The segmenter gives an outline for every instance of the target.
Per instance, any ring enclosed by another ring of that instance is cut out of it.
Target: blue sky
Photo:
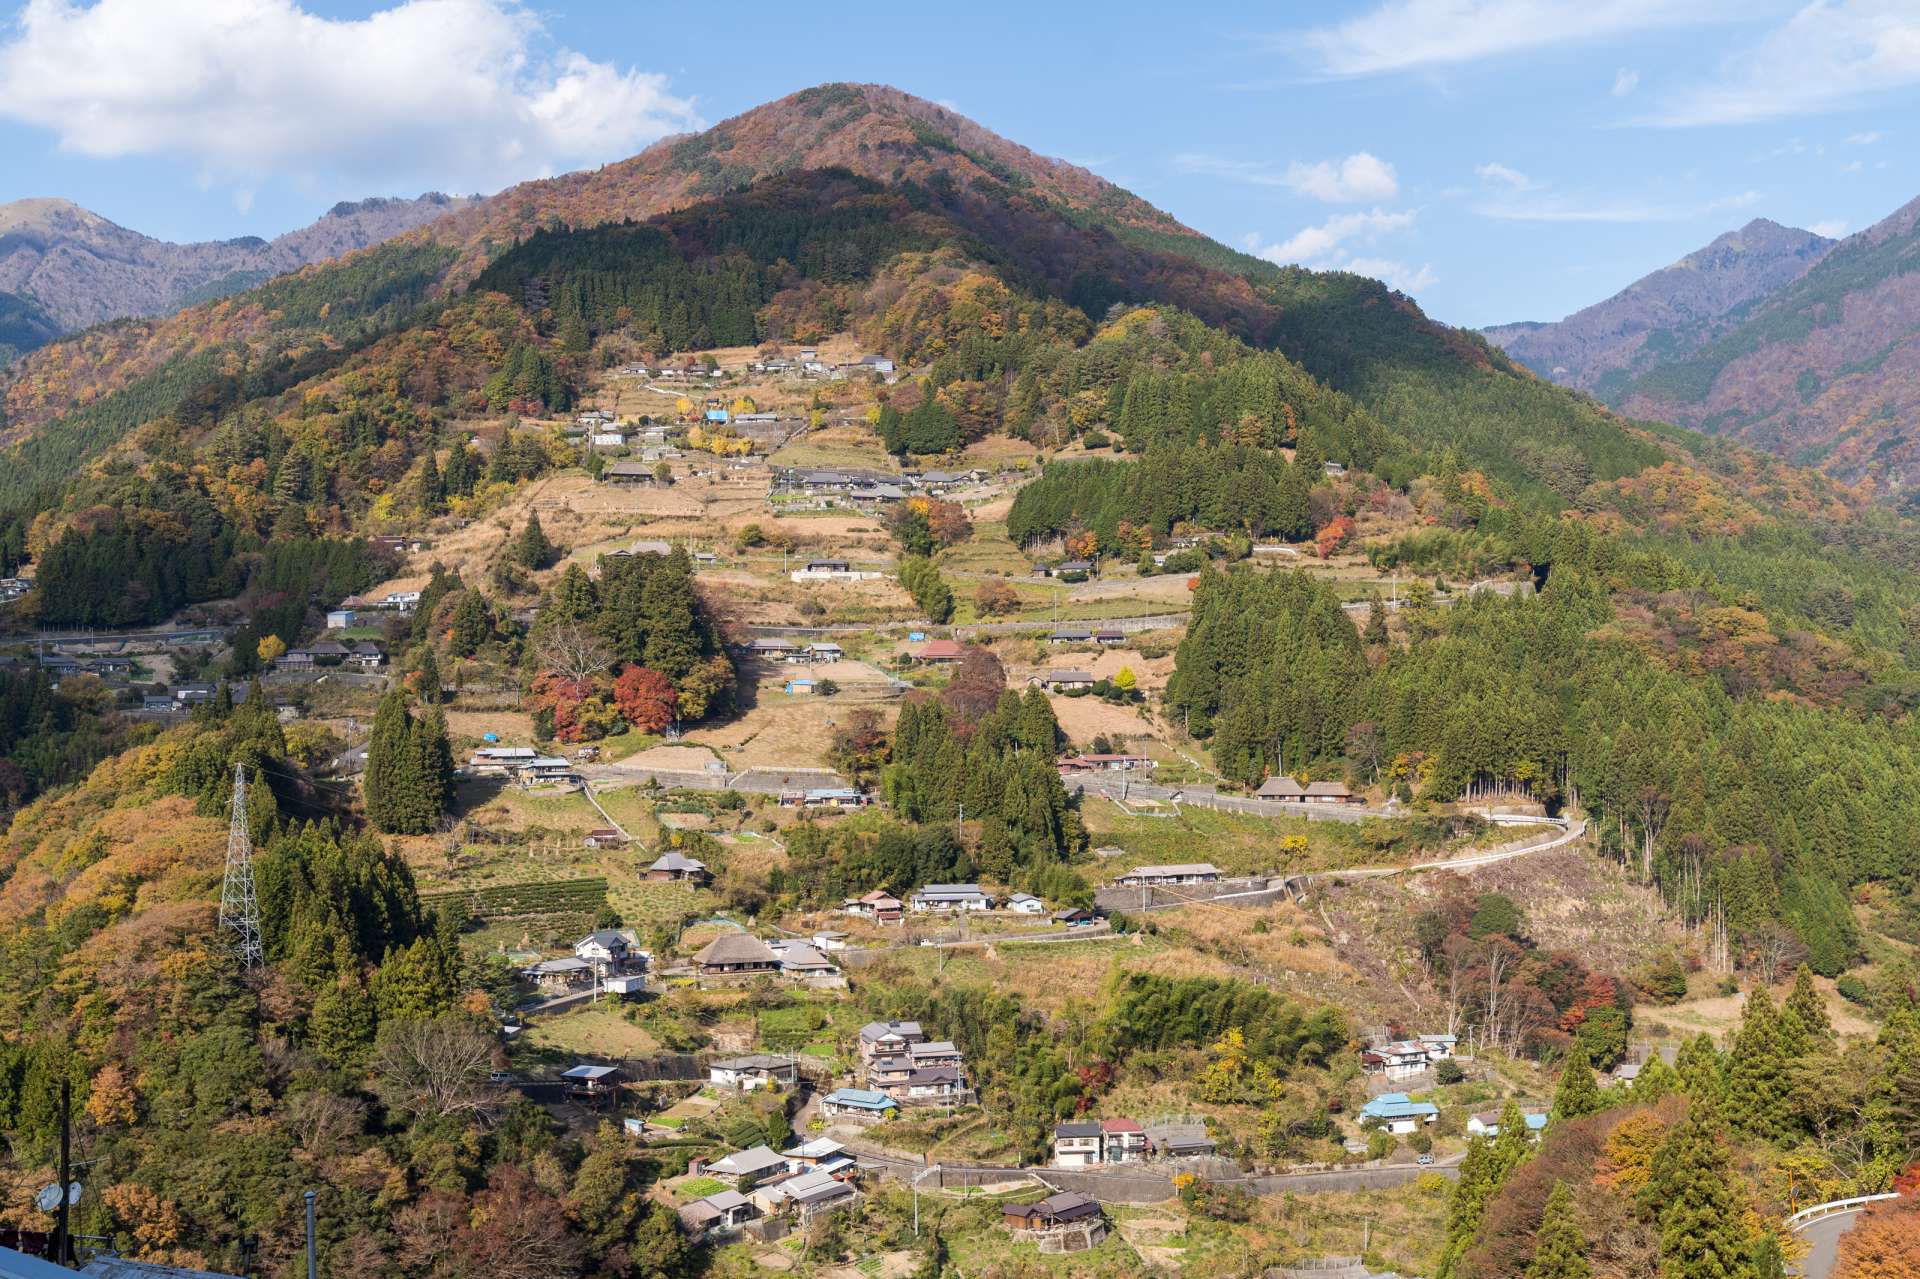
[[[133,229],[175,240],[275,234],[309,221],[337,199],[483,189],[623,157],[664,134],[711,123],[805,86],[832,80],[881,80],[942,103],[1025,145],[1087,165],[1218,239],[1279,260],[1363,270],[1409,290],[1438,318],[1460,324],[1559,318],[1758,215],[1831,233],[1858,230],[1920,194],[1920,0],[1359,0],[1344,4],[1130,3],[813,4],[454,0],[0,0],[0,198],[63,195]]]

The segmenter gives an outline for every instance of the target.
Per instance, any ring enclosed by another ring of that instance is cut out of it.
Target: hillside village
[[[965,189],[788,165],[647,221],[541,219],[458,246],[421,239],[264,287],[273,313],[341,362],[270,393],[233,384],[172,452],[166,415],[112,439],[46,510],[0,513],[0,796],[11,823],[0,846],[0,1113],[10,1134],[7,1185],[58,1185],[62,1124],[99,1185],[66,1223],[140,1264],[219,1274],[297,1272],[309,1181],[329,1273],[694,1276],[1275,1276],[1579,1279],[1533,1263],[1570,1251],[1595,1274],[1676,1278],[1673,1237],[1725,1264],[1711,1279],[1761,1279],[1808,1255],[1801,1210],[1911,1191],[1917,1064],[1910,637],[1901,537],[1864,517],[1843,554],[1830,526],[1858,497],[1742,453],[1708,456],[1547,387],[1373,282],[1320,302],[1365,343],[1318,346],[1285,290],[1323,285],[1166,247],[1153,210],[1108,224],[1039,199],[1001,141],[948,139],[945,110],[839,85],[789,104],[809,122],[835,112]],[[31,421],[59,343],[28,358],[11,402],[36,476],[66,465]],[[0,1233],[58,1249],[75,1233],[23,1195],[0,1205]],[[1814,543],[1852,583],[1814,596]],[[661,152],[699,168],[728,134]],[[465,292],[428,294],[470,252]],[[1350,372],[1373,349],[1387,392]]]
[[[503,1034],[493,1087],[527,1096],[582,1133],[611,1119],[634,1147],[685,1168],[655,1189],[697,1246],[783,1266],[875,1231],[903,1189],[996,1205],[978,1229],[1040,1254],[1140,1252],[1133,1226],[1201,1184],[1218,1196],[1317,1193],[1432,1215],[1473,1139],[1496,1140],[1504,1119],[1538,1140],[1561,1082],[1504,1044],[1470,1051],[1471,1019],[1382,983],[1352,951],[1407,949],[1409,937],[1327,929],[1326,904],[1368,889],[1337,874],[1391,848],[1386,865],[1462,861],[1461,883],[1580,834],[1523,793],[1497,794],[1442,821],[1375,777],[1271,775],[1252,788],[1225,781],[1156,706],[1198,568],[1230,549],[1219,532],[1182,530],[1131,565],[1005,538],[1006,510],[1043,459],[1005,448],[938,467],[902,468],[880,447],[863,411],[896,375],[890,361],[768,349],[618,366],[589,398],[607,406],[519,426],[576,462],[493,511],[380,538],[389,575],[347,596],[252,677],[334,783],[363,782],[382,691],[418,680],[397,664],[442,574],[482,575],[484,558],[535,521],[553,549],[542,580],[640,558],[685,557],[696,589],[721,623],[741,688],[731,721],[555,736],[537,725],[486,648],[435,678],[456,761],[451,826],[400,842],[428,904],[468,913],[462,951],[511,975],[492,1004]],[[1296,921],[1282,986],[1379,1022],[1333,1033],[1293,1072],[1262,1062],[1255,1074],[1292,1075],[1319,1107],[1279,1140],[1244,1099],[1204,1082],[1238,1063],[1240,1027],[1220,1027],[1198,1087],[1164,1086],[1012,1131],[1004,1081],[987,1090],[951,1026],[898,1016],[898,985],[980,965],[1013,990],[1063,964],[1090,996],[1106,970],[1245,971],[1212,924],[1266,931],[1275,911]],[[1059,731],[1051,766],[1098,847],[1089,866],[1054,880],[889,881],[836,902],[767,912],[759,883],[793,853],[793,836],[895,808],[849,737],[891,728],[901,704],[976,675],[983,663],[1018,702],[1038,697]],[[235,695],[211,674],[234,620],[204,608],[178,622],[202,631],[123,641],[97,634],[38,646],[9,660],[44,671],[55,689],[81,681],[163,725]],[[1403,588],[1351,550],[1264,544],[1241,550],[1256,572],[1307,572],[1398,629]],[[903,580],[895,514],[940,504],[967,532],[938,557],[952,615],[932,622]],[[1610,1045],[1603,1086],[1630,1092],[1642,1061],[1674,1054],[1671,1041]],[[1311,1249],[1362,1247],[1337,1229],[1297,1235]],[[1405,1240],[1374,1254],[1413,1272],[1421,1254]],[[1680,938],[1667,924],[1643,938],[1642,963]],[[1431,609],[1452,597],[1432,590],[1410,606]]]

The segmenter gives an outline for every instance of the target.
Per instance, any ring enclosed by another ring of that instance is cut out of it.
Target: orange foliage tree
[[[1316,551],[1320,558],[1325,559],[1346,544],[1354,532],[1354,521],[1348,516],[1343,514],[1336,517],[1322,528],[1316,536]]]
[[[1862,1215],[1858,1223],[1840,1239],[1838,1263],[1832,1279],[1909,1279],[1920,1274],[1920,1200],[1904,1195],[1899,1199],[1876,1204]]]

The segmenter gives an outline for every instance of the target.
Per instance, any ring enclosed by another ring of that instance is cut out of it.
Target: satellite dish
[[[41,1211],[51,1213],[57,1211],[61,1204],[61,1189],[59,1185],[53,1184],[42,1188],[35,1196],[35,1204]],[[69,1205],[77,1203],[82,1195],[82,1184],[76,1181],[69,1183],[66,1199]]]

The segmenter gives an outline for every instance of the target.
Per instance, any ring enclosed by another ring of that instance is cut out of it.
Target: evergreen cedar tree
[[[424,719],[416,719],[408,710],[406,695],[397,689],[383,695],[376,712],[369,744],[364,789],[367,816],[377,829],[390,834],[424,834],[435,830],[451,803],[453,792],[453,764],[443,711],[432,707]]]
[[[549,567],[558,560],[559,550],[546,536],[536,513],[532,513],[515,543],[514,558],[521,567],[531,570],[541,570]]]
[[[1525,1272],[1525,1279],[1591,1279],[1593,1272],[1586,1258],[1586,1241],[1582,1235],[1572,1196],[1564,1180],[1556,1183],[1547,1201],[1533,1254]]]
[[[898,574],[901,585],[912,597],[923,615],[936,624],[945,622],[952,616],[954,599],[951,589],[931,559],[923,555],[909,555],[900,562]]]

